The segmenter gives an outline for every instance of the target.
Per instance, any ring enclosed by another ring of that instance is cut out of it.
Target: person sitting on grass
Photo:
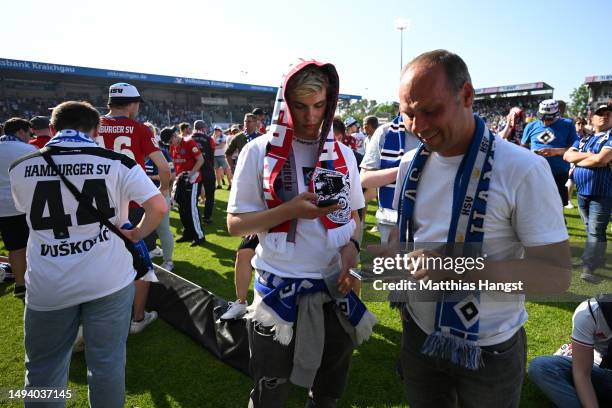
[[[612,407],[612,350],[611,346],[612,338],[612,294],[606,294],[584,301],[576,308],[572,320],[573,327],[571,336],[572,342],[563,346],[552,356],[541,356],[536,358],[530,363],[528,371],[529,377],[556,406],[565,408],[582,407]]]

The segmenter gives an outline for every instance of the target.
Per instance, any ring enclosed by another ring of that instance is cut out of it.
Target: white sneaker
[[[228,302],[229,307],[225,313],[221,316],[220,320],[229,320],[236,319],[242,317],[246,313],[246,309],[248,305],[248,302],[241,303],[237,301],[233,302]]]
[[[566,206],[565,204],[565,208],[570,209],[571,209],[575,208],[571,201],[570,200]]]
[[[157,257],[162,257],[163,255],[163,250],[158,246],[156,246],[153,250],[149,251],[149,256],[151,259]]]
[[[163,262],[160,266],[160,268],[164,269],[168,271],[172,271],[174,267],[174,265],[172,261],[165,261],[167,262]]]
[[[136,334],[141,332],[150,324],[157,319],[158,315],[156,311],[147,312],[145,311],[143,320],[138,322],[131,320],[130,331],[129,329],[130,334]]]
[[[72,354],[73,353],[83,352],[85,344],[84,342],[83,331],[83,327],[81,324],[78,329],[77,336],[73,344]]]

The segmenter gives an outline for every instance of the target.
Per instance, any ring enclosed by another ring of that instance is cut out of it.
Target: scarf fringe
[[[336,228],[332,228],[327,230],[327,248],[332,248],[336,249],[348,243],[356,227],[355,219],[351,219],[348,223],[343,225]]]
[[[150,268],[146,274],[140,278],[140,280],[154,283],[159,282],[154,270]]]
[[[285,321],[276,315],[276,313],[263,302],[259,302],[258,304],[248,308],[248,312],[245,317],[268,327],[272,326],[275,332],[273,339],[283,345],[289,345],[293,337],[294,330],[293,329],[293,323]]]
[[[422,353],[429,356],[446,360],[471,370],[476,370],[483,366],[482,355],[482,351],[476,342],[470,341],[454,336],[445,336],[439,331],[435,331],[427,337],[422,347]]]
[[[378,322],[376,316],[372,313],[367,310],[366,311],[359,322],[355,328],[355,333],[356,337],[357,345],[361,345],[365,341],[369,339],[372,333],[374,327]]]

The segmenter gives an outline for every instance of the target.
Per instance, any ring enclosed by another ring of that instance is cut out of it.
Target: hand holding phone
[[[339,201],[339,199],[337,198],[330,198],[332,199],[318,200],[316,206],[319,207],[325,207],[337,204]]]

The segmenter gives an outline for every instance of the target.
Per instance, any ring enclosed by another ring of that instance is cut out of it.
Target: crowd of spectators
[[[253,110],[253,105],[229,105],[225,106],[209,105],[198,107],[183,105],[177,103],[162,101],[148,100],[141,106],[138,118],[141,122],[149,122],[160,128],[170,126],[184,121],[191,122],[202,120],[209,124],[220,123],[227,124],[241,121],[243,113]],[[64,100],[86,100],[104,114],[107,110],[104,97],[94,98],[85,94],[70,93],[63,99],[55,98],[0,98],[0,123],[12,117],[23,117],[46,116],[50,115],[50,109],[57,105]]]
[[[474,101],[474,111],[480,115],[487,123],[490,129],[496,132],[500,131],[505,127],[508,114],[513,107],[521,107],[525,113],[526,121],[529,122],[535,119],[538,109],[538,105],[541,100],[547,98],[539,97],[527,97],[523,96],[521,97],[502,98],[478,100]]]

